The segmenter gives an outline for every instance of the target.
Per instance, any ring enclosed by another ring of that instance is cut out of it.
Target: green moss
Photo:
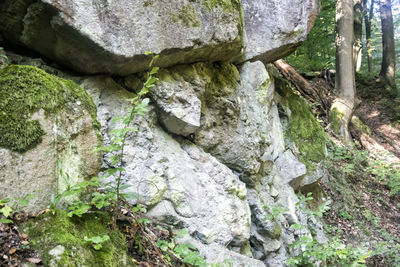
[[[97,212],[85,215],[80,218],[77,217],[69,218],[64,210],[58,210],[54,216],[49,213],[42,215],[23,224],[22,227],[23,231],[28,234],[33,249],[37,250],[42,259],[45,266],[105,266],[109,267],[116,266],[130,266],[129,261],[126,255],[127,250],[125,238],[120,232],[108,229],[107,226],[112,219],[107,213]],[[84,237],[104,236],[108,235],[111,239],[105,242],[100,250],[95,250],[90,243],[85,241]],[[48,253],[58,246],[64,248],[64,252],[57,259]]]
[[[204,77],[207,77],[207,81],[206,90],[204,96],[207,99],[212,99],[230,95],[233,92],[237,90],[239,84],[238,83],[240,76],[239,72],[236,67],[232,64],[226,63],[222,63],[218,64],[207,64],[201,65],[197,69],[198,73]]]
[[[179,10],[178,14],[172,16],[173,23],[174,22],[182,21],[183,24],[187,27],[200,27],[201,23],[201,20],[200,22],[199,17],[196,11],[193,7],[189,5],[185,5]]]
[[[220,7],[225,11],[230,11],[230,12],[234,10],[240,10],[241,6],[240,0],[203,0],[204,3],[207,8],[211,10],[215,9],[216,7]]]
[[[45,134],[38,120],[31,120],[31,116],[36,112],[43,110],[46,116],[57,114],[66,108],[74,112],[73,107],[68,107],[69,104],[79,102],[91,115],[93,119],[95,128],[99,130],[99,125],[96,119],[96,108],[90,96],[87,92],[72,81],[59,78],[49,74],[42,70],[32,66],[26,66],[10,65],[0,70],[0,147],[7,148],[19,152],[24,152],[34,147],[41,142],[43,134]]]
[[[332,109],[330,115],[330,120],[331,126],[333,130],[336,134],[339,134],[340,128],[340,121],[343,119],[344,115],[342,112],[340,112],[336,107]]]
[[[299,158],[307,167],[308,172],[315,169],[315,163],[319,162],[325,158],[325,151],[326,139],[324,130],[320,125],[312,113],[309,107],[303,98],[298,95],[294,94],[289,85],[280,87],[284,92],[282,103],[290,109],[291,113],[289,117],[289,125],[286,133],[295,144],[299,150],[301,154]]]
[[[372,134],[371,129],[360,120],[359,117],[355,116],[353,116],[351,121],[353,125],[359,129],[364,133],[368,135],[370,135]]]

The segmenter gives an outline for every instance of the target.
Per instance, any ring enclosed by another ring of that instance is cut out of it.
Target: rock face
[[[267,63],[271,62],[288,55],[305,40],[308,33],[311,29],[317,17],[319,10],[319,0],[302,0],[298,1],[288,0],[241,0],[244,12],[246,49],[244,58],[247,60],[260,60]]]
[[[51,0],[35,1],[25,0],[16,2],[7,0],[0,3],[0,29],[6,38],[35,50],[43,55],[56,61],[60,64],[84,73],[107,73],[123,75],[140,71],[147,69],[151,57],[145,55],[146,50],[161,55],[156,64],[163,67],[183,63],[189,63],[199,61],[226,61],[239,54],[242,46],[242,29],[241,8],[238,1],[219,1],[204,0],[190,1],[186,0],[172,1],[167,0],[111,1],[105,1],[94,4],[90,1],[69,1]]]
[[[227,245],[240,251],[249,247],[250,227],[250,211],[246,199],[246,187],[233,172],[210,155],[186,140],[173,138],[156,125],[156,113],[152,110],[148,117],[137,122],[140,127],[138,133],[131,137],[126,148],[125,163],[126,173],[123,183],[132,186],[127,190],[140,194],[136,201],[149,206],[148,216],[160,222],[186,228],[190,234],[202,243],[218,247],[223,251]],[[85,80],[82,85],[90,92],[98,107],[98,118],[101,124],[105,142],[109,139],[109,131],[119,125],[112,125],[110,118],[125,113],[124,109],[127,105],[123,97],[133,97],[111,79],[104,77],[93,77]],[[210,207],[219,207],[215,209]]]
[[[30,194],[35,194],[34,199],[30,201],[28,211],[37,211],[45,209],[50,203],[50,196],[58,190],[64,190],[66,175],[69,174],[69,182],[73,184],[84,179],[97,175],[101,162],[100,154],[91,152],[98,143],[96,113],[96,108],[87,92],[71,81],[61,79],[46,73],[36,67],[11,65],[0,70],[0,195],[0,199],[12,196],[14,198],[23,198]],[[61,178],[60,170],[65,176]]]
[[[122,1],[0,0],[0,31],[6,43],[23,45],[76,72],[104,74],[89,76],[72,76],[39,60],[9,54],[8,62],[38,66],[48,73],[31,66],[4,66],[0,71],[0,197],[21,197],[38,189],[44,201],[33,201],[29,210],[36,211],[46,207],[51,193],[66,188],[62,182],[67,175],[73,183],[98,174],[101,163],[99,155],[91,153],[99,140],[96,135],[99,130],[104,146],[112,143],[112,131],[122,127],[121,122],[113,122],[113,118],[126,114],[129,105],[123,98],[132,98],[143,83],[151,56],[144,52],[151,51],[160,55],[157,64],[162,67],[157,74],[159,80],[150,91],[150,109],[146,116],[134,119],[138,132],[129,133],[124,149],[122,185],[130,186],[125,191],[136,195],[131,204],[141,203],[147,207],[147,216],[160,223],[187,230],[189,234],[178,241],[194,244],[209,263],[220,263],[227,259],[235,266],[286,266],[286,261],[294,252],[287,246],[302,234],[290,226],[294,224],[319,224],[299,206],[296,191],[313,192],[324,173],[325,141],[324,132],[305,101],[294,93],[289,84],[263,64],[289,53],[304,40],[314,21],[318,8],[317,0],[282,1],[238,0],[152,0]],[[40,252],[50,256],[49,260],[58,264],[71,248],[61,239],[52,243]],[[26,228],[34,236],[36,227],[44,230],[39,219]],[[103,168],[111,165],[112,155],[105,153],[102,159]],[[125,267],[124,254],[114,253],[107,258],[121,256],[121,262],[112,262]],[[80,236],[67,220],[63,222],[75,235]],[[33,240],[38,244],[49,241],[37,235]],[[89,260],[98,256],[88,253]],[[112,79],[109,74],[121,75]],[[70,79],[65,80],[47,73]]]
[[[90,1],[30,0],[3,0],[0,4],[0,30],[7,40],[30,48],[62,65],[83,73],[105,73],[125,75],[146,70],[151,58],[144,52],[149,51],[161,55],[156,64],[162,67],[166,67],[178,64],[202,61],[230,61],[259,60],[268,63],[291,53],[306,37],[313,25],[319,10],[318,0],[285,1],[247,0],[226,0],[222,1],[208,0],[191,1],[187,0],[171,1],[166,0],[108,1],[94,4]]]

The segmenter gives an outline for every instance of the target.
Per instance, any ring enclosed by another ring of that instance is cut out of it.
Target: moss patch
[[[177,22],[180,21],[187,27],[200,27],[201,23],[201,22],[198,15],[196,11],[193,7],[189,5],[185,5],[179,10],[178,14],[172,16],[172,18],[173,22]]]
[[[18,152],[24,152],[34,147],[41,142],[43,134],[45,134],[38,120],[31,120],[32,115],[40,110],[44,110],[46,116],[59,114],[57,113],[68,108],[68,103],[74,103],[79,101],[83,107],[90,113],[93,119],[95,128],[99,130],[99,125],[96,119],[96,107],[91,97],[87,92],[72,81],[59,78],[49,74],[42,70],[32,66],[28,66],[10,65],[0,70],[0,146]]]
[[[290,109],[291,113],[289,117],[289,125],[286,133],[295,144],[299,150],[301,154],[299,158],[307,167],[308,172],[314,170],[315,164],[326,158],[325,157],[325,151],[326,139],[324,130],[320,125],[312,113],[309,107],[303,98],[298,95],[294,94],[290,86],[288,85],[284,85],[280,88],[283,92],[282,104],[286,106]]]
[[[225,11],[227,11],[240,10],[241,6],[240,0],[204,0],[202,1],[208,9],[212,10],[218,7],[220,7]]]
[[[54,216],[49,213],[42,215],[23,224],[22,227],[23,231],[28,234],[33,248],[39,252],[45,266],[105,266],[109,267],[116,266],[131,266],[130,261],[126,254],[127,250],[125,238],[120,232],[106,228],[112,218],[108,214],[100,212],[86,214],[80,218],[76,217],[71,218],[67,217],[67,213],[62,210],[58,210]],[[107,235],[111,238],[102,244],[101,250],[95,250],[90,243],[84,240],[85,235],[89,238],[96,236],[102,236]],[[58,249],[59,253],[55,253]]]
[[[339,134],[340,128],[340,121],[344,118],[344,114],[341,112],[335,107],[331,111],[329,119],[331,124],[331,126],[333,130],[336,134]]]

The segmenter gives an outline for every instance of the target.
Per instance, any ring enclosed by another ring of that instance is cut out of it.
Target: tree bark
[[[353,52],[353,56],[355,71],[357,72],[359,71],[361,67],[362,55],[362,31],[363,3],[365,3],[361,0],[353,0],[354,6],[354,35]]]
[[[368,71],[370,75],[373,71],[372,56],[373,48],[372,50],[371,30],[371,23],[373,16],[373,10],[375,1],[371,0],[371,4],[368,13],[367,6],[367,0],[364,0],[364,17],[366,33],[366,39],[367,57]]]
[[[352,141],[348,126],[353,112],[355,100],[355,86],[353,52],[353,44],[354,29],[353,24],[354,20],[353,9],[353,0],[338,0],[336,6],[336,70],[335,83],[336,91],[340,94],[333,103],[330,110],[330,123],[332,128],[335,133],[343,137],[345,141],[350,143]]]
[[[393,97],[397,96],[397,90],[395,82],[395,51],[394,38],[393,21],[391,4],[391,0],[380,0],[380,10],[382,30],[382,36],[383,52],[381,68],[380,75],[380,79],[383,84],[385,88]]]
[[[305,79],[292,67],[283,60],[281,59],[274,62],[274,64],[283,76],[291,82],[304,97],[312,102],[317,102],[321,104],[324,112],[326,112],[329,105],[329,100],[323,97],[317,89],[316,89]]]

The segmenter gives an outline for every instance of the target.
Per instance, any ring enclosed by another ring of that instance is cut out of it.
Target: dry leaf
[[[9,251],[9,253],[10,255],[15,253],[17,249],[14,247],[12,247]]]

